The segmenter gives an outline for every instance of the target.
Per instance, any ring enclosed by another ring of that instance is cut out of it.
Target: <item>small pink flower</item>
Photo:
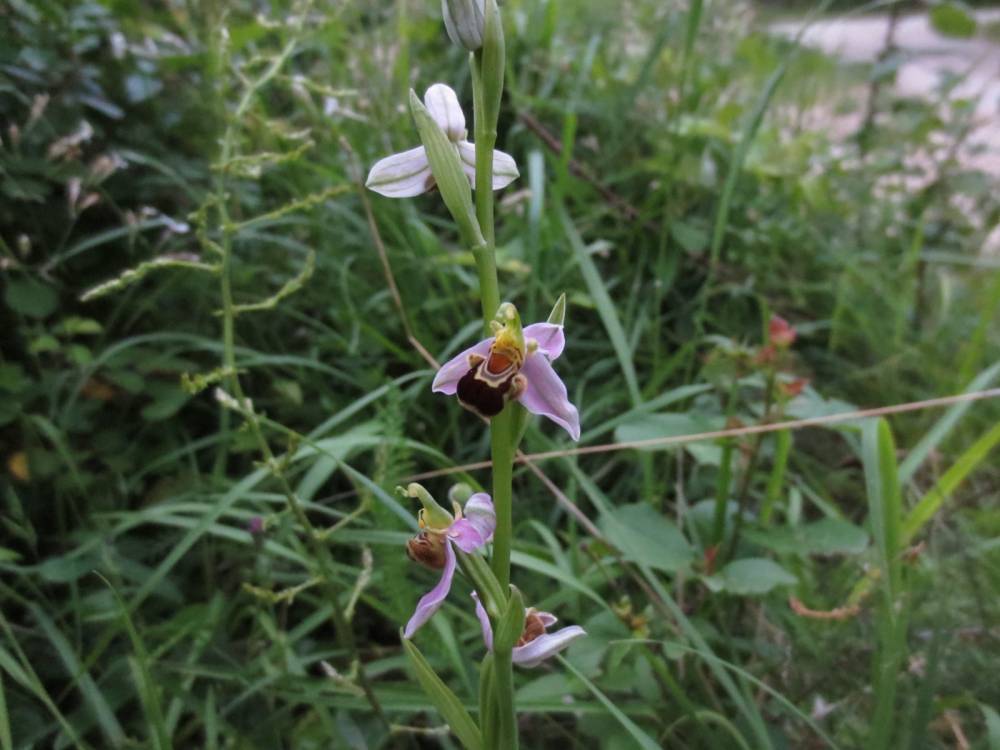
[[[506,322],[496,326],[496,335],[475,344],[451,359],[440,368],[432,384],[432,391],[457,396],[461,404],[485,418],[497,416],[509,400],[517,400],[530,412],[550,419],[567,431],[574,440],[580,440],[579,412],[569,400],[566,386],[551,365],[560,356],[565,346],[563,326],[550,323],[536,323],[522,328],[514,306],[505,302],[497,316]]]
[[[796,339],[797,334],[794,328],[783,318],[774,314],[769,321],[769,335],[770,343],[780,348],[786,348],[792,345]]]
[[[421,532],[407,543],[407,551],[410,557],[430,568],[443,570],[437,585],[420,599],[412,616],[404,629],[404,637],[408,639],[443,605],[452,585],[457,561],[453,545],[466,554],[471,554],[491,541],[496,524],[495,510],[490,496],[485,493],[476,493],[469,498],[463,511],[455,504],[456,513],[453,517],[437,505],[432,512],[423,497],[425,508],[420,517]]]
[[[525,626],[521,637],[512,650],[512,662],[526,668],[538,666],[541,662],[565,649],[575,640],[587,634],[581,626],[569,626],[552,633],[546,632],[549,627],[557,622],[557,618],[550,613],[539,611],[529,607],[525,612]],[[475,602],[476,614],[480,622],[484,641],[488,650],[493,651],[493,634],[489,618],[476,593],[472,591],[472,596]]]

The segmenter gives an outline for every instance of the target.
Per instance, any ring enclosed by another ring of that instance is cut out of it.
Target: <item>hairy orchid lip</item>
[[[465,374],[459,381],[456,392],[459,402],[465,407],[477,414],[487,419],[494,417],[502,411],[509,397],[513,380],[517,376],[516,372],[509,375],[504,379],[498,381],[492,378],[483,377],[482,372],[485,368],[485,359]]]
[[[432,570],[440,570],[444,568],[446,560],[445,541],[442,535],[427,531],[423,531],[416,536],[407,541],[406,548],[407,556],[412,560]]]
[[[544,621],[535,608],[528,608],[525,612],[525,619],[524,628],[522,634],[514,646],[518,647],[523,646],[535,640],[546,633],[546,626]]]

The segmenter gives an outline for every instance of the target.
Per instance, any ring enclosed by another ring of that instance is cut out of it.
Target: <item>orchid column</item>
[[[545,631],[557,618],[524,606],[520,592],[510,585],[513,459],[527,412],[547,416],[578,440],[580,431],[578,414],[551,363],[562,354],[565,299],[558,300],[548,321],[523,327],[515,305],[501,301],[495,258],[493,192],[519,177],[514,158],[495,149],[506,54],[497,0],[441,0],[446,28],[452,41],[470,51],[474,113],[474,144],[467,140],[466,120],[454,91],[440,82],[427,89],[423,102],[411,91],[409,105],[423,145],[380,160],[372,167],[366,185],[387,197],[411,197],[436,187],[457,225],[463,244],[472,251],[477,264],[483,320],[488,337],[445,364],[434,378],[433,391],[456,396],[462,405],[489,422],[491,431],[492,495],[459,492],[467,501],[463,510],[460,497],[452,496],[452,513],[437,504],[429,492],[417,484],[401,490],[405,496],[421,501],[420,534],[408,544],[409,557],[441,573],[439,584],[422,597],[403,633],[403,642],[424,689],[465,747],[509,750],[517,747],[512,664],[532,667],[585,633],[575,625],[550,634]],[[480,714],[478,727],[459,700],[430,667],[410,638],[444,603],[457,569],[471,581],[487,650],[480,674]],[[492,565],[481,554],[492,541]]]

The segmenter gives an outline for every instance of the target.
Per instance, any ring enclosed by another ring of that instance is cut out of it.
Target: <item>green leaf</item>
[[[153,382],[148,385],[147,389],[155,400],[143,408],[141,413],[143,418],[148,421],[160,421],[174,416],[191,397],[189,393],[177,385],[170,383],[159,383]]]
[[[609,541],[618,548],[626,559],[668,572],[675,572],[688,566],[694,557],[694,549],[675,525],[648,504],[640,503],[621,506],[602,516],[600,525]]]
[[[706,584],[714,590],[745,596],[762,595],[777,587],[796,584],[797,580],[790,572],[774,561],[764,558],[745,558],[730,562],[717,574],[705,579]]]
[[[30,277],[8,278],[5,294],[5,302],[14,311],[28,317],[37,318],[44,318],[54,312],[58,304],[58,297],[55,291],[49,286]]]
[[[76,555],[70,554],[65,556],[49,558],[36,567],[38,573],[44,580],[54,583],[69,583],[77,580],[86,575],[97,567],[98,561],[95,557],[88,555]]]
[[[464,746],[470,750],[482,750],[483,746],[479,729],[461,702],[434,671],[417,647],[409,639],[401,638],[402,644],[423,690]]]
[[[985,704],[980,704],[986,726],[987,736],[988,750],[1000,750],[1000,715],[996,710]]]
[[[861,528],[842,519],[827,518],[818,521],[795,527],[780,527],[763,530],[755,529],[747,529],[745,533],[746,538],[777,553],[805,556],[816,555],[859,554],[867,548],[869,541],[867,533]]]
[[[692,434],[721,427],[722,418],[713,419],[697,414],[679,412],[671,413],[638,414],[628,421],[619,425],[615,431],[615,439],[618,443],[641,441],[672,436]],[[644,450],[668,449],[673,446],[658,446]]]
[[[929,15],[931,24],[935,30],[948,37],[969,38],[975,34],[977,27],[976,19],[968,12],[967,6],[963,3],[949,1],[940,3],[931,9]]]

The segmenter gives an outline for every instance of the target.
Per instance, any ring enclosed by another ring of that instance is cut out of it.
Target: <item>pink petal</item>
[[[520,403],[530,412],[547,417],[561,426],[569,433],[573,440],[579,440],[580,434],[579,414],[575,406],[569,402],[566,386],[556,373],[546,357],[537,353],[527,357],[521,371],[527,382],[525,390],[519,397]]]
[[[456,142],[465,138],[467,134],[465,118],[454,90],[442,83],[436,83],[427,89],[424,96],[424,103],[432,117],[445,133],[451,141]]]
[[[449,395],[454,395],[457,389],[458,381],[469,371],[468,356],[473,353],[485,358],[489,355],[489,351],[494,339],[490,338],[479,342],[460,353],[444,364],[439,370],[432,384],[432,391]]]
[[[536,615],[542,623],[546,629],[557,622],[558,618],[551,613],[538,611]]]
[[[469,520],[463,518],[453,523],[448,530],[448,536],[464,553],[471,553],[483,546],[487,541],[476,526]]]
[[[481,626],[484,642],[488,651],[492,651],[493,645],[493,636],[491,624],[487,614],[479,599],[477,592],[473,591],[471,595],[475,602],[475,610]]]
[[[579,626],[570,626],[550,634],[546,633],[525,645],[513,648],[512,659],[514,663],[526,668],[535,667],[544,660],[565,649],[575,640],[586,635],[585,630]]]
[[[549,323],[536,323],[526,326],[523,331],[525,339],[534,339],[538,344],[538,351],[546,355],[552,362],[561,355],[565,345],[563,326]]]
[[[445,543],[445,564],[440,581],[434,588],[420,599],[413,615],[408,622],[404,631],[404,637],[410,639],[415,633],[442,605],[450,590],[456,566],[456,555],[450,544]]]
[[[486,493],[475,493],[467,501],[463,512],[464,518],[470,521],[478,530],[484,541],[490,541],[496,526],[496,513],[490,495]]]
[[[423,145],[413,149],[386,157],[378,161],[371,169],[367,178],[366,187],[384,196],[394,198],[412,197],[426,192],[433,184],[433,178]]]

